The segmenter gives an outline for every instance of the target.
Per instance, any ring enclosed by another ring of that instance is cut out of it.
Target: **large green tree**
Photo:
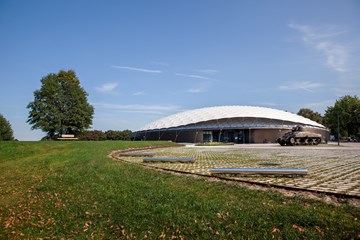
[[[320,113],[319,113],[307,108],[301,108],[297,114],[298,115],[299,115],[314,121],[318,123],[323,124],[323,118]]]
[[[343,137],[350,137],[348,136],[356,137],[360,137],[360,99],[356,96],[351,96],[347,95],[343,97],[336,101],[334,106],[328,107],[325,113],[324,118],[326,126],[331,130],[331,133],[337,135],[338,119],[339,117],[339,121],[340,135]]]
[[[92,123],[94,108],[88,103],[87,99],[88,93],[80,86],[80,82],[73,70],[66,71],[62,70],[57,74],[51,73],[41,79],[42,86],[41,86],[40,90],[34,90],[34,101],[28,104],[27,108],[30,109],[27,122],[32,125],[32,129],[40,129],[47,133],[47,138],[52,139],[61,134],[76,134],[90,127]]]
[[[0,141],[14,140],[12,127],[11,126],[9,122],[5,119],[1,113],[0,115]]]

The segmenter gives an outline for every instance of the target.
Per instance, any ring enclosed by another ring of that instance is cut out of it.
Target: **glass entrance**
[[[244,134],[243,130],[240,130],[235,132],[234,142],[238,144],[243,144],[244,142],[244,137],[243,139]]]
[[[213,136],[211,131],[204,131],[203,134],[203,142],[212,142],[213,140]]]
[[[217,130],[213,131],[204,131],[203,134],[203,142],[232,142],[236,144],[243,144],[245,140],[244,137],[244,131],[242,130],[226,130],[218,131],[220,130]]]

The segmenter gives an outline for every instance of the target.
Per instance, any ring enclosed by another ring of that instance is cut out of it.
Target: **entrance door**
[[[213,140],[212,132],[210,131],[204,131],[203,134],[203,142],[212,142]]]
[[[235,143],[235,132],[231,131],[229,131],[227,137],[228,137],[227,141],[230,142]]]
[[[234,141],[235,143],[239,144],[243,144],[244,142],[244,131],[242,130],[237,131],[239,132],[235,132]]]

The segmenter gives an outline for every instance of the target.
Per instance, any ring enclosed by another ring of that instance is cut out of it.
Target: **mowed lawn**
[[[0,239],[46,238],[69,239],[134,239],[273,239],[360,239],[360,209],[346,204],[336,206],[313,200],[300,198],[288,198],[278,193],[252,190],[237,185],[186,176],[175,175],[144,168],[138,165],[115,161],[107,157],[111,150],[164,145],[175,145],[167,142],[128,142],[107,141],[103,142],[0,142]]]

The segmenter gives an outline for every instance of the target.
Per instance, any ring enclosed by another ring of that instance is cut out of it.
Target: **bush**
[[[127,141],[131,140],[132,131],[128,130],[121,131],[109,130],[105,132],[104,132],[100,130],[89,130],[91,131],[86,131],[82,133],[78,136],[79,140],[88,141],[95,141],[112,140],[116,140]]]
[[[106,136],[105,133],[99,130],[92,130],[90,131],[86,131],[82,133],[79,137],[79,140],[90,141],[99,141],[106,140]]]
[[[109,130],[105,132],[107,140],[120,140],[127,141],[131,140],[131,138],[132,132],[129,130],[119,131]]]

